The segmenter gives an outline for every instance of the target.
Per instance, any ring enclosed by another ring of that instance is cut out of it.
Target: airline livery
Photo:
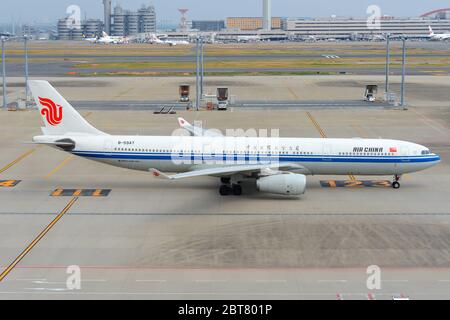
[[[150,42],[153,44],[167,44],[171,46],[182,45],[187,45],[191,44],[187,41],[183,40],[162,40],[155,34],[151,34],[150,38]]]
[[[438,34],[434,33],[434,32],[431,26],[429,26],[429,36],[431,40],[436,40],[441,41],[450,40],[450,33],[444,33]]]
[[[178,123],[191,135],[187,136],[117,136],[107,134],[93,127],[47,82],[35,80],[28,82],[45,125],[42,129],[43,135],[33,137],[33,143],[51,146],[78,156],[119,167],[148,172],[157,178],[175,180],[193,177],[210,176],[221,178],[220,195],[242,195],[242,182],[246,179],[255,179],[259,191],[276,194],[289,195],[301,195],[306,191],[306,175],[390,175],[394,177],[392,187],[396,189],[400,187],[399,180],[402,174],[416,172],[432,167],[440,162],[440,157],[424,146],[404,141],[379,139],[353,139],[293,138],[224,136],[218,132],[206,130],[192,125],[180,118]]]

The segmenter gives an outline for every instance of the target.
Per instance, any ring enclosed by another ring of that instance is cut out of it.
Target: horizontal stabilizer
[[[192,136],[215,137],[223,137],[223,135],[219,130],[211,129],[204,129],[200,127],[194,126],[184,119],[180,117],[178,120],[180,127],[186,129],[191,135]]]

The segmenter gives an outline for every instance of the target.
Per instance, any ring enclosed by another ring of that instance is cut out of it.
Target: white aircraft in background
[[[429,26],[429,35],[431,40],[436,40],[440,41],[445,40],[450,40],[450,33],[435,34],[431,26]]]
[[[86,41],[93,43],[97,42],[98,40],[98,38],[96,37],[84,37],[83,40]]]
[[[96,43],[107,44],[123,44],[128,42],[130,40],[125,37],[119,36],[110,36],[105,32],[103,30],[102,35],[102,37],[96,40]]]
[[[249,42],[257,42],[261,40],[260,36],[256,35],[257,36],[238,36],[237,39],[238,42],[246,43]]]
[[[306,175],[393,175],[392,188],[400,188],[399,180],[401,175],[423,170],[432,167],[440,162],[440,157],[423,146],[405,141],[376,139],[271,138],[251,137],[226,137],[216,132],[212,134],[188,123],[183,119],[179,119],[180,125],[190,132],[190,136],[123,136],[107,134],[93,127],[46,81],[33,80],[29,85],[45,125],[42,129],[43,135],[33,137],[33,143],[51,146],[75,155],[114,166],[147,172],[158,178],[172,180],[204,176],[220,177],[222,184],[219,191],[221,195],[242,195],[241,182],[247,179],[255,179],[259,191],[276,194],[289,195],[302,195],[306,188]],[[164,172],[175,173],[170,175]]]
[[[159,38],[154,34],[152,34],[150,38],[150,42],[153,44],[167,44],[171,46],[182,45],[187,45],[191,44],[187,41],[179,40],[162,40]]]

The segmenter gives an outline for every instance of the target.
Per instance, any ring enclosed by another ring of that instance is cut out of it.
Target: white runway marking
[[[47,279],[12,279],[9,281],[47,281]]]
[[[25,288],[25,290],[29,290],[42,291],[59,292],[62,292],[70,290],[66,288]]]
[[[139,282],[161,282],[159,283],[167,282],[167,280],[158,280],[154,279],[156,280],[148,279],[150,280],[144,279],[139,279],[134,281]]]
[[[103,279],[82,279],[82,282],[106,282],[109,280]]]

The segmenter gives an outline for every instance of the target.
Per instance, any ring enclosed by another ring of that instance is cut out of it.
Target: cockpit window
[[[424,150],[420,153],[423,155],[428,155],[432,153],[428,150]]]

